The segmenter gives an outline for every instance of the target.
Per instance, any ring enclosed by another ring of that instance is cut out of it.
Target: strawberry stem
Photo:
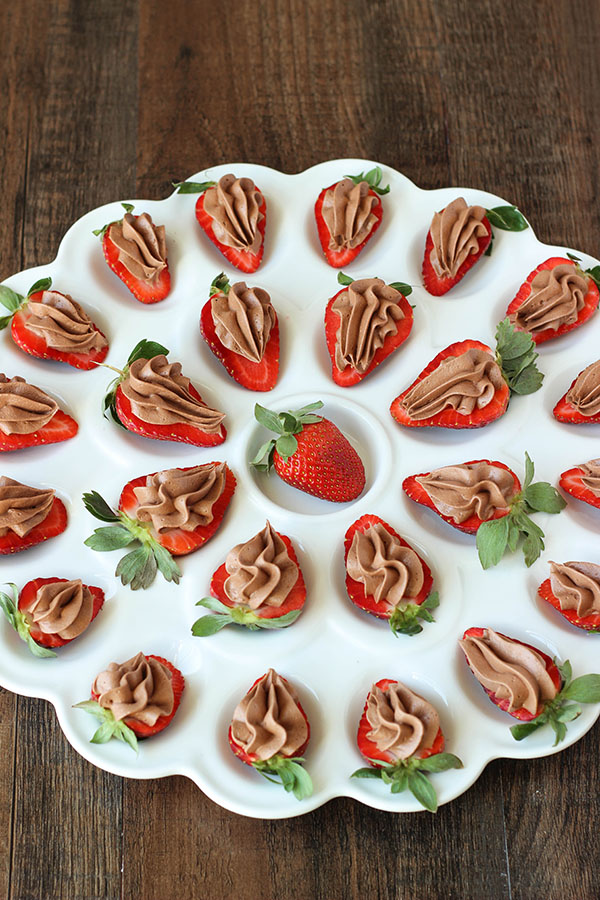
[[[292,792],[299,801],[311,796],[313,792],[313,785],[310,776],[301,765],[305,760],[301,757],[285,757],[280,754],[276,755],[265,761],[256,761],[251,764],[260,774],[268,780],[282,785],[287,792]]]
[[[435,814],[438,805],[436,792],[426,773],[435,773],[453,769],[463,768],[463,763],[456,755],[448,753],[438,753],[423,759],[414,756],[407,759],[401,759],[392,764],[384,764],[379,760],[369,760],[373,768],[366,767],[357,769],[350,777],[380,779],[386,784],[390,785],[391,792],[395,794],[408,789],[423,807]]]

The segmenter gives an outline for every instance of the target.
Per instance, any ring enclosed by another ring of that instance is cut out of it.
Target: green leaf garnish
[[[214,294],[221,293],[228,295],[230,288],[230,283],[227,275],[223,272],[222,272],[214,278],[210,286],[210,290],[209,297],[212,297]]]
[[[4,613],[8,621],[17,633],[21,640],[26,643],[31,653],[37,657],[44,658],[56,657],[56,653],[49,649],[40,645],[31,637],[30,630],[31,626],[27,618],[18,608],[18,593],[17,586],[13,583],[8,583],[12,596],[4,592],[0,592],[0,608]]]
[[[496,331],[496,360],[511,391],[518,394],[529,394],[538,390],[541,386],[544,376],[537,368],[536,361],[539,356],[535,349],[535,343],[529,334],[517,330],[508,317],[498,324]]]
[[[6,286],[0,284],[0,302],[5,308],[9,310],[10,315],[2,318],[0,321],[0,330],[6,327],[10,322],[14,313],[24,304],[25,298]]]
[[[378,166],[365,173],[361,172],[359,175],[344,175],[356,184],[366,181],[370,189],[380,195],[386,194],[390,191],[390,187],[389,183],[385,188],[380,187],[383,176],[382,169]]]
[[[413,289],[411,285],[401,282],[393,282],[388,285],[401,293],[406,297],[412,294]]]
[[[501,560],[507,548],[514,552],[522,539],[522,549],[526,565],[530,567],[537,559],[544,548],[544,531],[530,518],[529,513],[540,511],[550,514],[558,514],[565,508],[566,502],[554,487],[546,482],[531,483],[534,473],[534,465],[526,452],[526,475],[522,490],[511,499],[509,513],[505,516],[482,523],[476,531],[476,544],[481,564],[484,569],[494,566]]]
[[[118,387],[127,377],[130,365],[139,358],[151,359],[159,355],[168,355],[169,350],[158,342],[143,339],[138,342],[129,355],[127,362],[122,370],[105,364],[100,364],[118,373],[117,377],[108,385],[107,392],[104,397],[102,407],[104,416],[126,430],[118,415],[116,405],[116,396]]]
[[[592,278],[598,288],[600,288],[600,265],[585,270],[585,274],[586,274]]]
[[[114,524],[94,530],[93,534],[84,541],[85,545],[98,552],[106,552],[126,547],[137,541],[139,546],[121,558],[114,574],[120,577],[122,584],[130,586],[132,590],[145,589],[151,586],[159,570],[167,582],[179,583],[181,572],[173,557],[156,539],[152,533],[149,525],[131,518],[122,512],[115,512],[96,491],[83,494],[83,501],[86,508],[96,519]]]
[[[252,766],[262,775],[270,781],[281,784],[287,792],[292,792],[299,801],[311,796],[313,792],[312,780],[301,764],[304,760],[300,757],[286,758],[278,754],[268,760],[253,762]]]
[[[391,792],[395,794],[408,789],[423,807],[433,813],[437,812],[437,797],[434,787],[425,773],[439,773],[453,768],[458,769],[464,767],[462,762],[455,754],[445,753],[437,753],[425,759],[413,757],[404,760],[400,760],[394,764],[383,764],[377,760],[371,760],[373,768],[361,768],[352,773],[351,777],[362,778],[378,778],[390,786]]]
[[[142,339],[132,350],[127,360],[127,366],[129,366],[135,361],[140,358],[151,359],[158,355],[163,355],[168,356],[169,350],[159,343],[154,341],[150,341],[146,339]]]
[[[263,444],[258,452],[252,460],[250,464],[259,470],[268,473],[272,467],[275,450],[285,459],[293,456],[297,448],[297,442],[294,436],[302,431],[304,425],[312,424],[322,421],[322,417],[314,414],[316,410],[322,408],[324,402],[316,401],[297,410],[278,413],[256,404],[254,410],[256,420],[267,429],[275,432],[279,436]]]
[[[125,743],[138,753],[138,742],[135,733],[121,720],[117,721],[114,716],[111,710],[101,707],[100,704],[93,700],[86,700],[73,705],[73,708],[81,709],[99,719],[101,724],[90,740],[90,743],[105,743],[112,738],[117,739]]]
[[[402,634],[410,636],[413,636],[422,632],[423,628],[422,624],[417,620],[421,619],[427,622],[434,622],[435,620],[430,611],[439,607],[439,596],[437,591],[433,591],[421,605],[409,602],[403,606],[398,606],[393,612],[389,620],[390,627],[394,635]]]
[[[31,295],[40,291],[44,291],[49,290],[52,284],[52,280],[50,277],[46,277],[39,280],[32,285],[27,293],[27,297],[28,299]]]
[[[566,256],[572,261],[577,262],[581,262],[581,258],[567,251]]]
[[[106,233],[111,226],[111,225],[116,224],[122,221],[122,219],[114,220],[106,224],[102,227],[98,229],[93,230],[92,233],[97,236],[103,239]],[[129,203],[121,202],[121,206],[124,208],[126,213],[133,213],[134,205]]]
[[[0,330],[4,329],[11,323],[12,319],[12,315],[1,317],[0,318]]]
[[[542,713],[534,719],[528,722],[523,722],[511,727],[510,731],[515,740],[520,741],[544,725],[549,724],[553,730],[555,735],[554,747],[564,739],[567,732],[566,723],[575,720],[582,712],[580,704],[600,703],[600,674],[587,674],[571,680],[572,671],[570,661],[566,660],[564,664],[560,665],[554,660],[560,672],[563,683],[562,688],[552,700],[546,702]]]
[[[340,271],[337,276],[337,280],[340,285],[347,286],[353,283],[354,279]]]
[[[200,183],[185,181],[183,182],[171,182],[173,187],[177,188],[177,193],[184,194],[192,194],[201,193],[214,186],[217,182],[213,181],[208,181]]]
[[[519,232],[527,229],[529,226],[526,220],[518,209],[514,206],[510,205],[500,206],[485,210],[488,220],[492,226],[506,231]]]
[[[209,636],[216,633],[228,625],[235,624],[243,626],[250,630],[269,629],[273,630],[287,627],[294,623],[301,613],[301,609],[294,610],[276,618],[265,618],[258,615],[252,610],[246,607],[229,607],[214,597],[208,597],[197,601],[196,605],[204,607],[213,611],[214,615],[205,615],[194,622],[191,629],[194,636],[202,637]]]

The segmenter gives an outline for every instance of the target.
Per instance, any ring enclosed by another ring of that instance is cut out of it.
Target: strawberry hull
[[[53,578],[37,578],[24,585],[19,595],[18,608],[23,613],[27,613],[35,600],[38,589],[46,584],[65,583],[68,579],[52,577]],[[45,633],[37,628],[35,624],[30,623],[30,635],[35,642],[43,647],[54,648],[64,646],[76,638],[65,639],[56,634]],[[92,622],[96,617],[104,603],[105,597],[103,592],[100,588],[89,585],[82,585],[88,588],[93,597]]]
[[[360,609],[382,619],[390,619],[396,607],[384,601],[378,603],[373,595],[367,595],[363,584],[353,579],[346,572],[346,590],[351,601]],[[373,515],[362,515],[346,532],[344,544],[346,564],[348,555],[354,536],[357,531],[364,533],[373,525],[380,524],[403,546],[415,551],[411,545],[401,538],[389,524],[377,516]],[[417,554],[423,569],[424,583],[419,593],[414,597],[406,598],[407,604],[421,605],[429,596],[433,583],[431,572],[424,560]]]
[[[116,392],[115,404],[118,417],[126,429],[136,434],[150,439],[180,442],[202,447],[210,447],[219,445],[223,443],[227,434],[225,427],[221,425],[218,432],[209,434],[196,427],[183,423],[161,425],[144,422],[133,413],[130,401],[123,392],[121,384],[119,385]],[[192,397],[200,402],[204,402],[194,387],[190,384],[189,390]]]
[[[11,333],[15,342],[25,352],[37,358],[46,359],[62,362],[82,370],[91,370],[96,368],[98,364],[104,361],[108,352],[108,345],[99,350],[89,353],[80,353],[60,351],[50,348],[44,339],[36,334],[27,327],[27,322],[31,317],[27,304],[13,314],[11,325]],[[44,291],[40,291],[31,295],[28,299],[39,303]],[[106,336],[92,323],[93,329],[104,337]]]
[[[376,743],[370,740],[367,735],[373,729],[367,718],[368,702],[372,692],[369,691],[359,725],[357,736],[357,745],[362,755],[376,768],[381,768],[385,765],[395,764],[399,761],[391,754],[378,748]],[[440,728],[431,747],[424,749],[410,757],[424,759],[436,754],[443,752],[445,744],[443,733]],[[382,679],[374,685],[385,692],[389,687],[398,684],[397,680],[389,679]],[[383,765],[379,766],[373,760],[378,760]]]
[[[172,676],[172,684],[174,696],[173,711],[168,715],[161,715],[152,726],[146,724],[132,717],[125,717],[123,721],[136,735],[139,739],[143,739],[154,736],[165,729],[171,722],[180,704],[182,695],[185,687],[185,681],[181,672],[173,666],[171,662],[159,656],[148,654],[145,659],[154,659],[161,663],[168,668]],[[99,695],[92,690],[91,695],[93,700],[98,701]]]
[[[484,521],[474,514],[462,523],[456,523],[451,517],[441,514],[421,484],[415,480],[431,473],[422,473],[417,475],[409,476],[403,481],[403,489],[410,499],[430,509],[450,525],[457,529],[469,534],[475,534]],[[521,483],[513,471],[506,465],[498,461],[482,460],[473,460],[463,464],[470,465],[483,462],[506,470],[512,475],[515,486],[515,495],[521,491]],[[493,515],[488,521],[500,518],[509,514],[510,508],[496,509]]]
[[[200,320],[200,330],[203,337],[212,352],[224,366],[231,377],[242,386],[250,390],[264,392],[272,390],[275,386],[278,378],[280,349],[279,342],[279,324],[276,316],[262,360],[258,364],[225,347],[217,336],[211,309],[212,296],[203,307]]]
[[[576,321],[571,324],[564,324],[555,329],[548,328],[531,335],[533,341],[538,344],[560,336],[578,327],[588,321],[597,308],[600,300],[600,293],[593,279],[588,278],[588,291],[585,296],[583,307],[578,313]],[[508,307],[506,315],[510,317],[514,315],[531,293],[531,283],[539,271],[550,270],[559,265],[572,265],[575,270],[577,268],[574,262],[568,258],[554,257],[543,262],[531,272]]]
[[[139,523],[146,525],[154,538],[174,556],[185,555],[196,550],[208,541],[217,531],[224,517],[227,508],[234,493],[236,485],[236,478],[227,466],[224,491],[212,507],[213,521],[205,525],[198,526],[194,531],[185,531],[179,528],[173,528],[162,534],[158,534],[149,523]],[[134,491],[136,487],[145,486],[147,478],[157,473],[151,473],[132,480],[125,485],[122,491],[119,502],[119,509],[132,519],[136,520],[136,512],[140,505]],[[181,467],[183,472],[194,467]]]
[[[111,225],[105,233],[102,242],[103,253],[106,261],[109,266],[139,302],[146,304],[152,304],[162,301],[170,293],[171,281],[168,265],[161,271],[158,277],[149,282],[136,278],[119,260],[119,250],[110,237]],[[137,219],[138,215],[133,217]]]
[[[363,241],[353,249],[334,250],[330,249],[329,244],[331,236],[322,214],[323,202],[327,191],[335,188],[337,182],[322,190],[315,204],[315,215],[319,239],[325,258],[329,265],[335,268],[340,268],[346,266],[352,262],[374,235],[381,224],[383,216],[383,204],[377,193],[370,188],[368,195],[374,197],[376,201],[371,210],[376,219],[371,230]]]
[[[340,322],[340,316],[332,309],[334,301],[348,288],[343,288],[330,299],[327,305],[325,313],[325,332],[327,345],[332,365],[332,380],[341,387],[350,387],[362,381],[368,375],[409,337],[413,324],[413,310],[405,296],[401,294],[398,304],[405,317],[397,323],[398,329],[395,335],[388,335],[385,340],[383,346],[376,351],[370,364],[366,371],[362,374],[349,365],[342,371],[338,370],[335,360],[336,337]]]
[[[578,500],[585,502],[594,507],[600,508],[600,496],[597,495],[583,484],[582,477],[584,473],[582,469],[578,467],[567,470],[561,474],[559,482],[560,487]]]
[[[78,431],[78,425],[76,421],[62,410],[58,409],[49,422],[37,431],[27,434],[4,434],[0,429],[0,452],[6,452],[65,441],[75,436]]]
[[[233,266],[246,273],[250,274],[256,271],[260,265],[264,252],[264,241],[266,222],[266,201],[261,191],[262,202],[259,208],[259,219],[257,227],[262,237],[261,245],[257,253],[252,253],[248,251],[241,251],[220,242],[215,236],[213,230],[213,218],[206,212],[204,203],[205,193],[199,195],[195,208],[196,217],[200,226],[214,245]]]
[[[574,407],[567,401],[567,396],[581,374],[581,372],[572,382],[568,390],[558,402],[553,410],[554,417],[559,421],[568,424],[593,424],[600,423],[600,413],[592,416],[584,416]]]
[[[305,584],[295,550],[289,537],[278,532],[277,533],[285,544],[290,559],[298,566],[298,578],[283,604],[279,607],[265,606],[261,609],[251,610],[259,618],[276,619],[296,610],[302,609],[305,603],[307,594]],[[222,564],[213,575],[210,587],[211,595],[230,608],[247,609],[247,607],[234,604],[225,592],[225,582],[229,576],[225,564]]]
[[[412,384],[393,401],[390,407],[391,414],[398,423],[407,427],[429,427],[433,426],[457,429],[482,427],[496,420],[506,412],[510,396],[510,391],[506,381],[502,388],[497,389],[491,401],[483,409],[476,408],[471,414],[462,414],[453,409],[445,409],[433,416],[419,420],[411,419],[402,404],[404,398],[414,386],[418,384],[439,367],[445,359],[459,356],[471,349],[476,349],[490,354],[493,358],[494,354],[490,347],[478,341],[468,340],[452,344],[439,353],[419,375]]]
[[[600,629],[600,613],[594,613],[584,617],[580,617],[575,609],[562,609],[559,599],[553,593],[550,579],[548,577],[540,586],[538,590],[539,596],[553,607],[572,625],[580,629],[596,631]]]
[[[0,537],[0,554],[7,554],[24,550],[57,536],[67,528],[67,512],[65,506],[59,498],[55,497],[48,516],[31,530],[27,535],[21,538],[10,530],[6,535]]]
[[[502,699],[498,698],[496,694],[490,690],[480,685],[493,703],[498,707],[512,716],[522,721],[530,721],[538,717],[544,710],[544,703],[540,704],[534,715],[523,707],[511,711],[509,710],[510,702],[508,698]],[[551,658],[538,648],[513,638],[507,638],[509,639],[536,652],[543,660],[547,671],[558,692],[562,686],[562,679],[559,670]],[[485,629],[478,627],[471,627],[464,632],[463,639],[471,637],[481,638],[483,636]],[[506,638],[507,636],[499,632],[496,633],[501,637]]]
[[[487,234],[478,238],[478,249],[476,253],[469,255],[460,267],[454,277],[441,277],[437,275],[431,262],[431,253],[433,249],[433,241],[430,230],[427,235],[425,251],[422,268],[424,286],[429,293],[435,296],[440,296],[446,293],[459,282],[483,255],[490,245],[492,238],[492,229],[489,221],[485,215],[482,221],[487,230]]]

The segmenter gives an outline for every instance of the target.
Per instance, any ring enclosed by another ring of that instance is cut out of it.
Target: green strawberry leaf
[[[528,229],[529,225],[519,210],[514,205],[506,205],[485,210],[488,220],[492,226],[504,230],[514,232],[519,232]]]
[[[579,703],[567,703],[559,708],[555,713],[555,717],[558,721],[566,723],[575,719],[580,716],[582,711]]]
[[[214,278],[210,286],[210,290],[209,297],[212,297],[214,294],[221,293],[228,295],[230,288],[230,283],[227,276],[223,271],[219,275]]]
[[[129,745],[138,754],[138,744],[136,734],[122,721],[117,721],[114,716],[111,710],[101,707],[99,703],[93,700],[87,700],[73,705],[73,708],[80,709],[92,715],[100,720],[101,724],[92,737],[90,742],[97,744],[105,743],[113,737]]]
[[[169,354],[169,350],[159,343],[154,341],[150,341],[146,339],[142,339],[133,349],[128,358],[127,363],[128,366],[136,360],[141,358],[146,359],[151,359],[158,355],[163,355],[167,356]]]
[[[157,564],[153,553],[150,547],[145,544],[121,558],[115,571],[115,575],[120,578],[123,585],[130,585],[131,590],[146,589],[154,582],[157,572]]]
[[[232,624],[233,620],[229,614],[209,614],[201,617],[194,622],[191,629],[193,635],[199,637],[211,636],[219,631],[226,626]]]
[[[18,634],[19,638],[27,644],[28,648],[33,655],[40,658],[47,658],[56,657],[56,653],[48,648],[42,646],[33,639],[30,634],[30,625],[26,617],[18,608],[18,593],[17,586],[13,583],[8,583],[12,593],[12,597],[4,592],[0,592],[0,606],[10,624]]]
[[[450,753],[442,752],[433,755],[425,759],[418,760],[417,767],[419,771],[425,771],[434,773],[445,771],[451,769],[458,769],[463,768],[463,762],[455,755]]]
[[[133,542],[137,538],[123,525],[116,525],[112,526],[107,526],[95,529],[92,535],[84,541],[85,545],[98,552],[106,552],[124,548]]]
[[[52,285],[52,278],[46,277],[39,280],[32,285],[27,293],[27,299],[33,294],[41,291],[45,291],[50,289]]]
[[[496,331],[496,359],[502,370],[503,375],[512,392],[523,395],[535,392],[540,388],[544,377],[537,368],[536,361],[538,357],[533,340],[529,334],[517,330],[507,317],[498,324]]]
[[[481,564],[483,569],[487,569],[497,564],[501,559],[507,547],[509,532],[508,516],[482,523],[478,529],[476,535],[476,544]]]
[[[12,320],[13,316],[9,314],[9,316],[0,317],[0,330],[4,330],[7,326],[8,327]]]
[[[281,784],[287,792],[292,792],[299,801],[312,795],[313,789],[312,781],[309,775],[300,764],[304,760],[300,758],[287,758],[277,755],[266,761],[259,761],[252,763],[253,767],[268,780]],[[280,778],[280,782],[276,782],[276,778]]]
[[[367,767],[363,767],[356,770],[352,773],[350,777],[355,778],[361,778],[382,779],[382,770],[378,768]]]
[[[433,813],[437,812],[437,798],[435,790],[433,786],[425,774],[417,769],[408,773],[408,788],[416,799],[424,808]]]
[[[575,262],[581,262],[581,258],[567,251],[566,255],[569,259]]]
[[[286,459],[292,456],[296,453],[298,446],[296,438],[292,435],[286,434],[277,439],[275,446],[279,455]]]
[[[589,275],[594,282],[595,282],[596,286],[600,288],[600,265],[585,270],[585,274]]]
[[[307,414],[311,414],[318,409],[321,409],[324,405],[322,401],[315,401],[295,411],[293,414],[296,418],[301,420],[306,421]],[[317,421],[320,421],[322,417],[315,417]],[[313,421],[312,417],[309,421]]]
[[[378,194],[381,195],[387,194],[390,190],[389,183],[385,188],[381,188],[380,186],[383,176],[382,170],[378,165],[376,167],[366,173],[361,172],[357,175],[347,175],[343,176],[350,179],[356,184],[366,181],[370,188]]]
[[[411,295],[413,290],[412,286],[406,283],[400,282],[393,282],[389,284],[389,287],[393,288],[401,293],[406,297]]]
[[[193,182],[185,181],[183,182],[171,182],[173,187],[177,188],[177,193],[182,194],[191,194],[202,193],[209,188],[214,186],[217,182],[213,181],[208,181],[199,183]]]
[[[600,674],[588,674],[576,678],[561,691],[561,697],[583,703],[600,703]]]
[[[180,568],[171,554],[168,550],[152,538],[151,548],[159,571],[167,582],[173,582],[178,585],[182,574]]]
[[[340,285],[347,286],[353,283],[354,279],[340,271],[337,276],[337,280]]]
[[[255,419],[264,427],[281,435],[284,435],[284,429],[279,417],[279,415],[257,403],[256,402],[254,410]]]
[[[532,362],[521,372],[509,381],[509,386],[512,392],[518,395],[528,395],[537,392],[543,384],[544,374],[537,369]]]
[[[114,512],[111,508],[98,492],[93,491],[83,494],[83,502],[86,509],[96,518],[102,521],[109,522],[120,522],[120,518],[118,514]]]
[[[203,607],[222,614],[229,615],[231,610],[232,609],[216,598],[212,597],[206,597],[197,601],[195,605]]]
[[[543,716],[540,716],[533,720],[528,722],[522,722],[511,727],[510,730],[513,737],[516,741],[521,741],[546,723],[547,719]]]
[[[0,285],[0,302],[11,314],[9,318],[12,318],[12,314],[20,308],[24,301],[23,296],[4,285]]]
[[[534,476],[535,470],[534,464],[529,455],[527,451],[525,451],[525,478],[523,484],[523,488],[527,489],[531,483]]]
[[[276,618],[265,618],[257,617],[257,621],[256,624],[259,629],[278,629],[287,627],[294,623],[300,615],[303,609],[297,609]]]
[[[546,482],[538,482],[528,486],[523,492],[523,497],[530,508],[535,511],[540,511],[552,514],[556,514],[566,507],[566,502],[563,498],[553,486]]]
[[[572,667],[568,659],[564,661],[561,665],[555,657],[553,661],[557,667],[561,676],[563,684],[563,691],[570,682],[572,678]]]

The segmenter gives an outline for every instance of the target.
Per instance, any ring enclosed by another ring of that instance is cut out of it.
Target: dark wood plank
[[[9,109],[15,140],[24,132],[26,137],[24,152],[13,146],[8,173],[21,192],[16,199],[12,270],[52,260],[62,235],[77,217],[90,208],[133,190],[135,182],[135,143],[137,6],[135,0],[102,2],[101,16],[97,6],[57,0],[44,4],[29,1],[13,5],[9,33],[14,36],[11,60],[25,54],[20,74],[14,61],[5,70],[12,93]],[[121,871],[121,781],[90,766],[71,750],[57,725],[52,708],[42,702],[19,697],[10,895],[15,900],[77,898],[102,899],[120,897]],[[0,785],[7,787],[1,803],[6,804],[11,793],[4,767]],[[16,264],[14,242],[22,234],[22,259]],[[3,705],[9,713],[11,703],[3,698]]]
[[[0,746],[2,750],[2,757],[0,763],[0,896],[7,897],[9,893],[12,851],[13,800],[15,776],[15,728],[16,696],[0,688]]]

